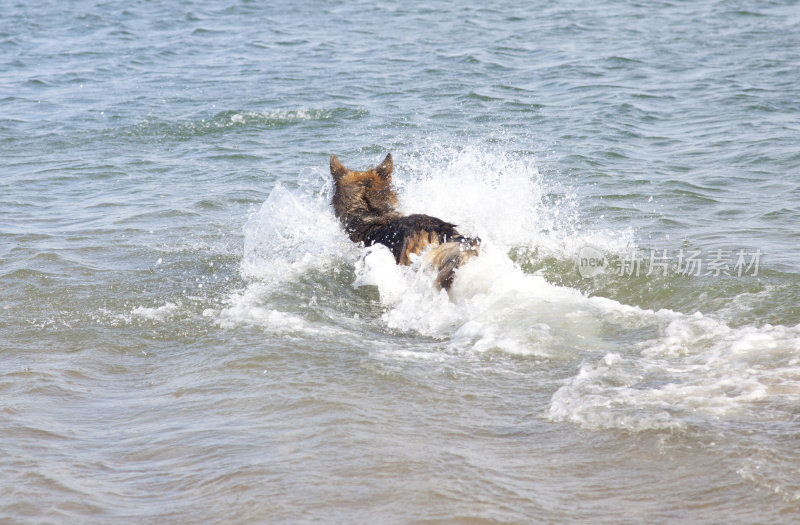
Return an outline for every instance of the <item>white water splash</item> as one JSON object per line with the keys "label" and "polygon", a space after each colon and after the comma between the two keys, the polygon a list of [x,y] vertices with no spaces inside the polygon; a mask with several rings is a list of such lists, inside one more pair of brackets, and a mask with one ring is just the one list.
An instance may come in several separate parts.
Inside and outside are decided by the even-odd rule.
{"label": "white water splash", "polygon": [[257,279],[262,282],[285,282],[291,280],[313,268],[327,267],[335,257],[345,257],[355,253],[356,248],[345,236],[328,203],[321,196],[311,196],[299,190],[289,189],[278,183],[257,212],[251,215],[244,228],[244,250],[241,266],[242,275],[249,279]]}
{"label": "white water splash", "polygon": [[[395,154],[395,179],[403,212],[431,214],[458,224],[462,234],[482,236],[482,254],[459,270],[450,293],[434,289],[431,276],[415,267],[398,267],[386,247],[359,248],[346,238],[329,205],[329,190],[290,189],[277,185],[261,208],[251,216],[246,226],[242,274],[250,283],[244,291],[231,296],[228,307],[213,313],[225,327],[242,323],[261,326],[268,331],[321,331],[300,314],[285,312],[269,302],[270,291],[288,285],[310,271],[351,263],[356,277],[352,287],[376,286],[384,311],[379,320],[384,331],[423,335],[443,342],[451,352],[498,352],[549,359],[584,360],[553,395],[546,416],[554,421],[567,421],[593,429],[658,430],[683,431],[697,417],[764,416],[762,408],[800,397],[800,327],[771,326],[732,328],[711,317],[664,310],[656,312],[598,297],[587,297],[578,290],[553,284],[538,274],[527,274],[508,257],[509,250],[523,246],[562,259],[571,259],[585,245],[596,246],[606,253],[623,252],[632,245],[632,232],[588,228],[582,225],[570,196],[550,197],[553,192],[530,159],[472,149],[438,149],[424,156]],[[352,317],[352,312],[342,311],[342,317]]]}
{"label": "white water splash", "polygon": [[529,247],[565,259],[575,256],[580,248],[586,245],[594,245],[609,253],[622,253],[633,244],[633,231],[613,231],[599,228],[585,229],[580,219],[577,203],[573,194],[545,180],[531,157],[470,147],[459,148],[435,147],[421,156],[397,157],[394,162],[401,167],[394,179],[399,191],[401,209],[407,213],[422,213],[436,216],[457,224],[460,232],[469,235],[478,235],[484,241],[506,251],[512,248]]}

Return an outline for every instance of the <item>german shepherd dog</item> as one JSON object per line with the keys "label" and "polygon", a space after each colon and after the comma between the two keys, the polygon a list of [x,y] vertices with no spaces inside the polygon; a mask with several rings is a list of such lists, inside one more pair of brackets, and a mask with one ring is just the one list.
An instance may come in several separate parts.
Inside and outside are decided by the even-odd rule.
{"label": "german shepherd dog", "polygon": [[380,244],[390,248],[398,265],[411,265],[411,254],[419,254],[430,247],[423,260],[423,265],[432,267],[437,271],[436,286],[448,291],[453,281],[455,270],[478,254],[481,241],[478,237],[467,238],[459,234],[454,225],[428,215],[414,214],[405,216],[396,210],[398,199],[392,187],[393,158],[389,153],[386,157],[376,168],[365,171],[352,171],[347,169],[334,154],[330,158],[330,169],[335,188],[332,204],[336,215],[351,240],[356,243],[363,242],[365,246]]}

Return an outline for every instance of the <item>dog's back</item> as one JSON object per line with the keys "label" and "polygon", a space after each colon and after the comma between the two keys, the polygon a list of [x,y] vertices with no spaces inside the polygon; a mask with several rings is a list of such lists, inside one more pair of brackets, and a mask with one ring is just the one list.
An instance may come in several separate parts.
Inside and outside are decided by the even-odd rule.
{"label": "dog's back", "polygon": [[411,254],[417,255],[432,247],[425,257],[424,264],[437,269],[436,285],[448,290],[454,277],[454,271],[479,252],[480,238],[467,238],[459,234],[454,225],[431,216],[419,214],[404,216],[396,210],[397,198],[391,185],[391,176],[393,169],[393,161],[390,153],[375,169],[359,172],[347,170],[334,154],[331,158],[330,168],[335,188],[333,202],[334,211],[353,242],[362,242],[366,245],[383,244],[392,251],[397,264],[411,265]]}

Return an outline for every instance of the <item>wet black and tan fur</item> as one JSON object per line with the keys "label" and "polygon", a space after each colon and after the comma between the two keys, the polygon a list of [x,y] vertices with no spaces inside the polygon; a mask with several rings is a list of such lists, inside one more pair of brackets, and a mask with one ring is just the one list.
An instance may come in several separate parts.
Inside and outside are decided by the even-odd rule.
{"label": "wet black and tan fur", "polygon": [[363,242],[365,246],[383,244],[391,250],[397,263],[401,265],[411,265],[411,255],[421,253],[430,247],[424,258],[424,264],[432,266],[437,272],[436,285],[449,290],[456,269],[478,253],[481,239],[464,237],[456,230],[455,225],[427,215],[415,214],[405,216],[396,210],[398,200],[392,186],[393,159],[389,153],[378,166],[366,171],[350,171],[334,155],[330,158],[330,169],[334,182],[333,208],[352,242]]}

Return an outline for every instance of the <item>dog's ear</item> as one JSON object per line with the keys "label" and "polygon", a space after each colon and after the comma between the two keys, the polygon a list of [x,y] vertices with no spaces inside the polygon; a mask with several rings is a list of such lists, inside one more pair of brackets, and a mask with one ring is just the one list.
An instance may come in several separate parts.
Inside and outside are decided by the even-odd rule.
{"label": "dog's ear", "polygon": [[376,167],[376,171],[384,180],[388,180],[390,178],[393,168],[393,160],[391,154],[392,153],[388,153],[384,160]]}
{"label": "dog's ear", "polygon": [[336,155],[332,155],[330,159],[330,170],[331,174],[336,181],[347,173],[347,170],[343,164],[341,163]]}

